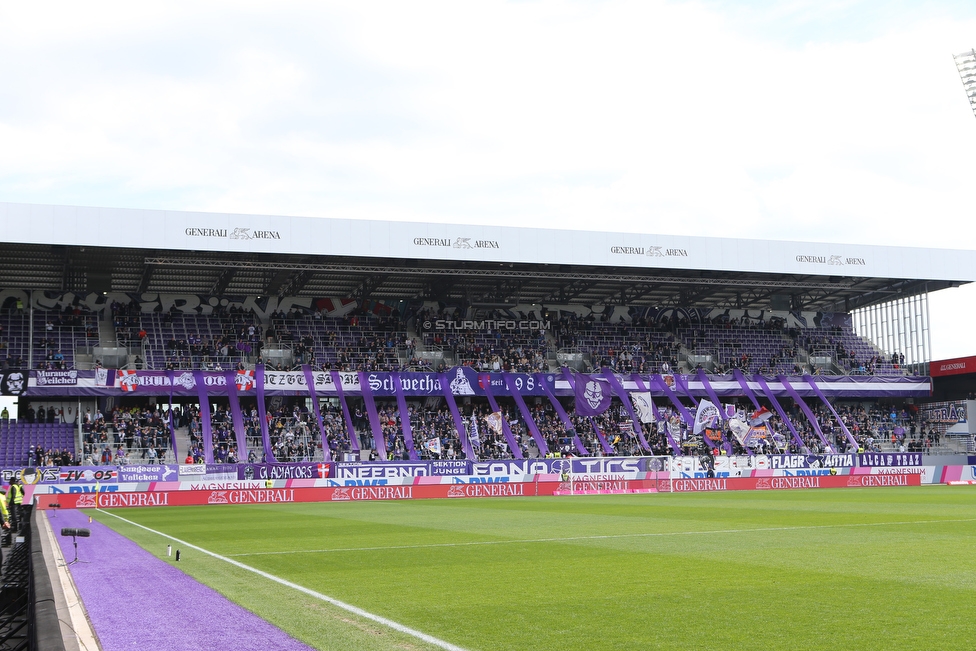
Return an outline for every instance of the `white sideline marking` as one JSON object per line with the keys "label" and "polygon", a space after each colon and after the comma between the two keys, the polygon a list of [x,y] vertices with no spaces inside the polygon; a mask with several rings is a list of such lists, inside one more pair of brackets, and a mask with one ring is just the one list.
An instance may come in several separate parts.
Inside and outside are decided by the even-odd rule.
{"label": "white sideline marking", "polygon": [[861,527],[941,523],[976,522],[976,518],[958,519],[839,524],[784,527],[767,527],[735,529],[669,532],[653,532],[622,534],[545,538],[460,542],[350,548],[338,548],[311,550],[291,550],[229,554],[228,557],[298,554],[375,551],[430,548],[497,545],[508,544],[561,542],[629,538],[742,533],[756,533],[776,531],[810,530],[849,527]]}
{"label": "white sideline marking", "polygon": [[338,607],[363,618],[371,620],[399,632],[416,638],[447,651],[466,651],[465,649],[440,639],[416,630],[381,616],[372,613],[292,582],[205,549],[109,512],[97,509],[100,512],[111,516],[130,524],[235,566]]}

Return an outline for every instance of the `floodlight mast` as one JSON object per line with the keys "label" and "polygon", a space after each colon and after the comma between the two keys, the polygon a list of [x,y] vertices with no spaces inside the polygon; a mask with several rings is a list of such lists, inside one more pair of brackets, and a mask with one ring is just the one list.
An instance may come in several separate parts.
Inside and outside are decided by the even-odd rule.
{"label": "floodlight mast", "polygon": [[956,65],[973,112],[976,116],[976,48],[968,52],[953,56]]}

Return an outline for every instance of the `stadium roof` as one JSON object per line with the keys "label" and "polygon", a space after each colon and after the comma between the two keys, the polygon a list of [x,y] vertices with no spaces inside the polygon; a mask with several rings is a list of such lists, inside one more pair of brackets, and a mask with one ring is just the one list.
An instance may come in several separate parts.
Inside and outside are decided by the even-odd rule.
{"label": "stadium roof", "polygon": [[423,299],[490,307],[517,304],[607,304],[841,311],[976,281],[976,251],[807,242],[798,242],[402,222],[0,203],[0,226],[2,230],[0,287],[76,291],[166,292],[224,295],[305,295],[383,299]]}

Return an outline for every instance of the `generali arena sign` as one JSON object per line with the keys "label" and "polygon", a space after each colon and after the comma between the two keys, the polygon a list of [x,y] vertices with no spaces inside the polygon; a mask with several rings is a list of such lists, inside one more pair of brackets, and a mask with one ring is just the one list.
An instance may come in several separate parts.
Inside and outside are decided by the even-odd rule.
{"label": "generali arena sign", "polygon": [[936,377],[972,373],[976,372],[976,356],[969,356],[971,357],[957,358],[930,362],[930,376]]}
{"label": "generali arena sign", "polygon": [[[594,482],[552,481],[451,485],[447,484],[318,488],[248,489],[141,492],[109,492],[36,495],[37,505],[39,509],[64,508],[102,508],[224,505],[229,504],[252,504],[367,501],[447,498],[510,497],[566,495],[577,491],[592,492]],[[875,475],[832,475],[801,477],[618,480],[605,487],[612,493],[683,492],[700,492],[896,486],[921,486],[921,475],[914,473]]]}

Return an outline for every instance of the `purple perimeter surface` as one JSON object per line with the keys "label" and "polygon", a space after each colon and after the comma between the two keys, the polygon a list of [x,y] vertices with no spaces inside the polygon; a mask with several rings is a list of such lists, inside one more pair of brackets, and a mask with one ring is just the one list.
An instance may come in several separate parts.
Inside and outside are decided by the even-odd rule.
{"label": "purple perimeter surface", "polygon": [[312,651],[307,646],[164,561],[153,556],[133,542],[96,521],[90,523],[84,510],[59,511],[50,521],[67,561],[74,558],[73,539],[59,536],[62,527],[91,529],[91,537],[78,539],[78,558],[89,562],[70,565],[71,574],[104,651],[129,650],[150,651],[222,651],[228,649],[247,651],[265,651],[269,649],[288,651]]}

